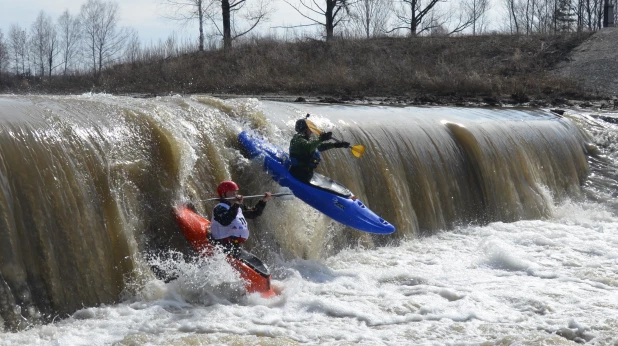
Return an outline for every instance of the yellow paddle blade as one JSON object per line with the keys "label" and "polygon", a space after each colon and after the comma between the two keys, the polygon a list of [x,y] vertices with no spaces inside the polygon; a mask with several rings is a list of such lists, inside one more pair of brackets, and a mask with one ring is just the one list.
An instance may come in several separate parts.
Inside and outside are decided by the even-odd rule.
{"label": "yellow paddle blade", "polygon": [[364,146],[359,144],[360,145],[355,145],[350,148],[352,152],[355,157],[360,158],[363,154],[365,150],[365,148]]}
{"label": "yellow paddle blade", "polygon": [[[360,158],[363,154],[365,150],[365,146],[358,144],[360,145],[355,145],[351,147],[350,148],[352,152],[355,157]],[[310,130],[312,132],[317,135],[321,135],[322,134],[322,130],[321,130],[312,122],[307,119],[305,119],[307,126]]]}
{"label": "yellow paddle blade", "polygon": [[317,135],[320,135],[322,132],[315,124],[307,119],[305,119],[307,126],[310,130],[312,132]]}

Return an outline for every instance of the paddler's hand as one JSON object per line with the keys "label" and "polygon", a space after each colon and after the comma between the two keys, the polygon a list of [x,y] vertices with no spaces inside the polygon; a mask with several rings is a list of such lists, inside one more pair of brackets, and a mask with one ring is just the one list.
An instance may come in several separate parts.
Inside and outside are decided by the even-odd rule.
{"label": "paddler's hand", "polygon": [[332,139],[332,132],[323,132],[323,133],[319,135],[319,139],[322,141],[326,141]]}
{"label": "paddler's hand", "polygon": [[265,196],[262,200],[262,201],[267,202],[270,200],[272,194],[270,193],[272,192],[265,192]]}

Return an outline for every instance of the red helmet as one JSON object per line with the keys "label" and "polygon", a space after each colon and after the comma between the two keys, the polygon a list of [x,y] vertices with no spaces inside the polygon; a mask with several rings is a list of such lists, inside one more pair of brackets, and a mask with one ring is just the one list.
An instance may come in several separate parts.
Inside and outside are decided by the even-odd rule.
{"label": "red helmet", "polygon": [[223,198],[224,194],[230,191],[235,191],[239,190],[239,187],[235,182],[231,181],[223,181],[218,185],[217,192],[220,197]]}

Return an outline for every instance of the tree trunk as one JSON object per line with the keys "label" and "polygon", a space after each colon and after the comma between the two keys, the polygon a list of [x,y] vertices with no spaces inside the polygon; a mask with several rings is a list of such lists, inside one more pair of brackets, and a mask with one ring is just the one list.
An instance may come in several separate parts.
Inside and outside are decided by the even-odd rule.
{"label": "tree trunk", "polygon": [[586,9],[587,19],[588,29],[591,30],[592,28],[591,7],[590,0],[587,0],[586,3]]}
{"label": "tree trunk", "polygon": [[100,75],[102,71],[103,53],[103,47],[101,46],[99,47],[98,48],[99,55],[98,60],[98,67],[97,76],[99,76]]}
{"label": "tree trunk", "polygon": [[473,18],[472,29],[472,35],[475,36],[476,36],[476,31],[477,13],[477,0],[473,0],[473,9],[472,14]]}
{"label": "tree trunk", "polygon": [[530,33],[530,13],[529,8],[530,4],[530,0],[527,0],[526,5],[525,13],[526,27],[526,35],[529,35]]}
{"label": "tree trunk", "polygon": [[516,31],[517,35],[520,32],[518,23],[515,10],[515,0],[510,0],[510,7],[511,15],[512,15],[515,26]]}
{"label": "tree trunk", "polygon": [[410,2],[411,10],[411,22],[410,33],[411,37],[416,37],[419,24],[419,19],[417,16],[416,11],[416,7],[417,1],[412,1]]}
{"label": "tree trunk", "polygon": [[226,50],[230,49],[232,45],[231,28],[231,22],[230,5],[229,0],[221,0],[222,6],[223,30],[223,35],[224,49]]}
{"label": "tree trunk", "polygon": [[326,39],[327,41],[331,40],[334,36],[334,19],[333,17],[336,0],[327,0],[327,4],[325,13],[326,27],[325,25],[326,31]]}
{"label": "tree trunk", "polygon": [[96,76],[97,67],[96,60],[96,48],[94,40],[92,38],[91,43],[92,41],[92,47],[91,45],[92,50],[92,54],[93,72],[93,76]]}
{"label": "tree trunk", "polygon": [[557,33],[557,22],[558,4],[558,0],[554,0],[553,17],[552,15],[553,32],[554,34]]}
{"label": "tree trunk", "polygon": [[370,12],[371,8],[370,9],[371,3],[370,5],[369,0],[365,0],[364,4],[365,6],[365,18],[366,32],[366,36],[369,40],[370,36],[370,32],[371,22]]}
{"label": "tree trunk", "polygon": [[199,51],[204,51],[204,43],[203,22],[203,11],[202,6],[203,2],[199,0],[198,5],[198,10],[199,30]]}

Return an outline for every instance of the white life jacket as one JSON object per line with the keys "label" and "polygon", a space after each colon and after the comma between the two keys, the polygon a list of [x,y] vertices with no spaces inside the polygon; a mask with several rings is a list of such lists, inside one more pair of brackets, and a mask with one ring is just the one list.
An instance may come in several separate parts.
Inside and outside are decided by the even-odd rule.
{"label": "white life jacket", "polygon": [[[211,228],[211,236],[215,239],[221,239],[226,238],[232,236],[236,237],[240,237],[246,239],[249,237],[249,232],[246,220],[242,212],[242,208],[238,208],[238,212],[234,220],[228,225],[224,226],[215,220],[214,215],[214,210],[213,213]],[[220,203],[214,207],[222,206],[229,210],[230,206],[224,203]]]}

